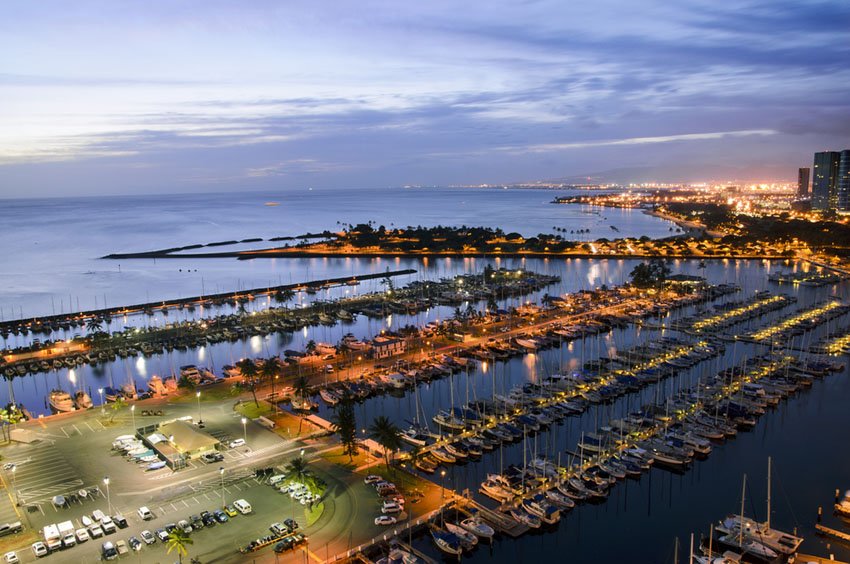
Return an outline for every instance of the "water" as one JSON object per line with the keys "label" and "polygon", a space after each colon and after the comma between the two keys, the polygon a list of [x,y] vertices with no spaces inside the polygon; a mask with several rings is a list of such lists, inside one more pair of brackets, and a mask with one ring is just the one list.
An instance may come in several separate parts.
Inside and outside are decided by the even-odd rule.
{"label": "water", "polygon": [[[617,225],[622,236],[668,236],[669,224],[632,210],[597,210],[547,204],[557,194],[549,191],[438,190],[301,191],[282,194],[258,194],[7,201],[0,211],[0,232],[7,247],[7,263],[0,275],[0,310],[5,318],[43,314],[80,308],[127,303],[302,280],[414,267],[418,274],[395,280],[400,285],[410,280],[479,271],[488,263],[561,275],[563,282],[530,298],[624,282],[637,261],[625,260],[323,259],[123,261],[119,263],[96,259],[103,254],[252,237],[270,237],[336,228],[336,220],[354,223],[371,220],[388,225],[487,225],[532,236],[558,225],[569,230],[590,229],[587,239],[615,236],[609,225]],[[537,558],[590,562],[673,562],[674,536],[686,547],[691,532],[707,532],[708,523],[738,509],[741,477],[746,471],[751,483],[747,513],[764,518],[766,457],[774,455],[774,524],[789,530],[797,526],[808,539],[803,548],[826,554],[827,549],[812,531],[817,505],[829,508],[834,488],[849,488],[850,453],[846,450],[846,398],[850,392],[849,371],[826,378],[761,418],[756,429],[724,444],[682,476],[655,470],[639,480],[619,484],[605,504],[581,507],[566,515],[554,532],[530,534],[516,541],[504,539],[464,557],[464,561],[527,562]],[[52,387],[95,389],[133,379],[142,388],[153,373],[168,374],[184,363],[218,368],[246,356],[267,356],[302,347],[307,340],[335,342],[347,331],[365,339],[385,328],[446,317],[454,309],[438,307],[412,317],[395,315],[383,320],[358,319],[354,324],[309,328],[293,334],[259,337],[207,347],[15,379],[10,391],[34,413],[47,413],[44,398]],[[628,329],[454,376],[455,404],[501,390],[591,358],[658,337],[660,332]],[[574,447],[580,434],[654,397],[653,387],[543,432],[529,446],[554,458]],[[709,261],[705,269],[690,261],[673,261],[673,271],[706,275],[711,281],[741,284],[746,294],[769,287],[765,276],[780,265],[759,261]],[[445,485],[474,491],[485,473],[522,460],[521,444],[486,455],[481,462],[449,467]],[[415,400],[411,392],[403,397],[382,396],[357,405],[358,425],[366,426],[376,413],[384,413],[401,425],[415,416]],[[675,380],[660,383],[661,390],[687,385],[753,352],[753,346],[730,347],[722,358],[706,361]],[[447,378],[419,388],[419,400],[427,418],[452,401]],[[848,299],[850,284],[818,289],[781,287],[781,291],[798,294],[801,308],[832,294]],[[127,319],[126,324],[160,324],[191,315],[174,311],[165,319],[160,314]],[[380,288],[376,281],[356,288],[335,288],[318,297],[333,297]],[[850,323],[846,318],[818,331],[818,336]],[[751,323],[753,327],[791,311],[791,307]],[[416,545],[436,556],[430,541],[421,538]],[[850,552],[839,546],[831,547],[837,557],[847,559]],[[9,387],[0,388],[0,405],[9,401]],[[265,201],[281,201],[278,207],[262,206]],[[113,330],[124,325],[124,320],[115,320]],[[264,307],[261,299],[248,307]]]}
{"label": "water", "polygon": [[[274,259],[248,261],[191,259],[105,261],[97,257],[116,252],[142,251],[200,243],[294,235],[340,229],[338,222],[357,224],[371,220],[387,226],[482,225],[528,236],[552,232],[555,225],[573,231],[588,229],[588,234],[563,236],[584,240],[618,236],[610,227],[616,225],[621,236],[669,237],[672,224],[637,211],[549,204],[554,197],[571,191],[432,188],[428,189],[332,190],[296,190],[278,193],[198,194],[191,195],[5,200],[0,208],[0,240],[4,245],[4,263],[0,273],[0,315],[6,319],[24,317],[135,303],[329,277],[382,271],[392,264],[386,260],[339,261],[316,259],[289,261]],[[280,202],[279,206],[262,205],[271,201]]]}

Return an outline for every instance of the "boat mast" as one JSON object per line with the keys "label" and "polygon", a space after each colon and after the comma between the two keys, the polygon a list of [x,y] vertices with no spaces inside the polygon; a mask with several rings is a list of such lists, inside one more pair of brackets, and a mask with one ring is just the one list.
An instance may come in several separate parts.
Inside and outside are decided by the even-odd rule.
{"label": "boat mast", "polygon": [[691,533],[690,538],[690,544],[689,555],[688,564],[693,564],[693,560],[694,540],[694,535],[695,534]]}
{"label": "boat mast", "polygon": [[743,476],[742,496],[741,505],[741,509],[739,527],[739,547],[743,546],[743,533],[744,527],[743,522],[744,518],[745,496],[746,484],[747,476],[745,473]]}
{"label": "boat mast", "polygon": [[768,460],[767,489],[767,509],[766,528],[770,530],[771,514],[771,471],[772,459],[769,455]]}

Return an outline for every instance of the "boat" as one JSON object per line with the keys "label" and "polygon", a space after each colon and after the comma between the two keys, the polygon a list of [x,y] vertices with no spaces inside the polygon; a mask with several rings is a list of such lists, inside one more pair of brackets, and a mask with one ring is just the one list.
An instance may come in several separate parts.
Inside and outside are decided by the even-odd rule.
{"label": "boat", "polygon": [[464,421],[456,417],[452,414],[446,411],[441,411],[433,417],[433,421],[437,423],[441,427],[453,430],[462,430],[466,427]]}
{"label": "boat", "polygon": [[89,395],[83,390],[78,390],[80,391],[75,392],[74,399],[77,409],[83,410],[85,409],[89,409],[94,405]]}
{"label": "boat", "polygon": [[426,446],[429,436],[424,430],[413,425],[407,429],[402,431],[399,438],[412,445],[419,447]]}
{"label": "boat", "polygon": [[448,463],[455,463],[457,459],[441,448],[438,448],[431,451],[432,456],[441,462]]}
{"label": "boat", "polygon": [[49,402],[52,408],[57,412],[70,412],[75,410],[74,404],[70,394],[61,390],[54,390],[50,392],[49,398]]}
{"label": "boat", "polygon": [[463,549],[460,540],[457,536],[445,531],[439,529],[433,528],[431,530],[432,539],[438,548],[445,553],[457,556],[461,554]]}
{"label": "boat", "polygon": [[389,554],[385,557],[381,558],[376,561],[376,564],[421,564],[423,561],[416,556],[408,552],[397,547],[391,547]]}
{"label": "boat", "polygon": [[310,411],[314,410],[318,408],[318,404],[310,399],[308,398],[303,398],[299,396],[293,396],[291,400],[291,404],[294,409],[300,411]]}
{"label": "boat", "polygon": [[514,496],[514,494],[495,480],[491,479],[487,479],[481,484],[480,489],[481,492],[495,500],[501,502],[510,501]]}
{"label": "boat", "polygon": [[531,514],[524,510],[519,508],[509,510],[508,514],[519,523],[535,529],[540,528],[542,523],[539,517]]}
{"label": "boat", "polygon": [[473,516],[462,521],[458,524],[463,528],[481,538],[492,539],[495,534],[495,529],[485,523],[475,514],[478,512],[473,509]]}
{"label": "boat", "polygon": [[148,387],[151,392],[155,395],[167,395],[168,391],[163,382],[161,378],[157,375],[153,375],[148,382]]}
{"label": "boat", "polygon": [[478,537],[458,524],[447,522],[443,525],[448,532],[452,533],[460,539],[463,546],[468,549],[471,549],[478,544]]}
{"label": "boat", "polygon": [[438,465],[438,463],[432,458],[428,456],[422,456],[417,458],[414,464],[416,468],[423,472],[430,474],[434,473]]}
{"label": "boat", "polygon": [[522,507],[529,513],[538,517],[546,524],[556,524],[560,519],[560,510],[547,502],[543,494],[536,494],[533,498],[523,500]]}
{"label": "boat", "polygon": [[844,493],[844,496],[841,500],[834,504],[834,511],[839,514],[847,516],[850,516],[850,490]]}
{"label": "boat", "polygon": [[123,395],[120,390],[109,386],[103,387],[103,394],[107,402],[114,402],[123,397]]}
{"label": "boat", "polygon": [[325,389],[320,389],[319,394],[323,401],[330,406],[334,406],[338,404],[340,400],[339,396],[333,392],[329,390]]}

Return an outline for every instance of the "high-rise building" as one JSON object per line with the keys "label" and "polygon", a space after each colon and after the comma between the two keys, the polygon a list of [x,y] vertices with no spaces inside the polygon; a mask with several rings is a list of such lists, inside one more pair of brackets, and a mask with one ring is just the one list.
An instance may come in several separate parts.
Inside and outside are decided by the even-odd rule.
{"label": "high-rise building", "polygon": [[840,154],[837,183],[837,208],[839,212],[850,213],[850,150],[843,150]]}
{"label": "high-rise building", "polygon": [[836,151],[815,152],[814,159],[812,186],[812,209],[826,211],[837,209],[837,187],[838,172],[841,153]]}
{"label": "high-rise building", "polygon": [[797,196],[801,198],[809,197],[809,190],[810,168],[799,168],[798,173],[798,187]]}

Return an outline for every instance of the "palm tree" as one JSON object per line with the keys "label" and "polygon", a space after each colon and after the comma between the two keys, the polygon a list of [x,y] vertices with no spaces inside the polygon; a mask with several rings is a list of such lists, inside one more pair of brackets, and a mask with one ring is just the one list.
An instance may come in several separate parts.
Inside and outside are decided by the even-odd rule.
{"label": "palm tree", "polygon": [[385,416],[377,416],[368,430],[370,437],[383,447],[384,451],[385,463],[389,471],[389,454],[401,448],[400,429]]}
{"label": "palm tree", "polygon": [[348,454],[351,462],[353,459],[353,455],[357,454],[357,430],[355,414],[351,400],[347,393],[345,394],[335,412],[332,420],[334,429],[339,434],[341,444],[343,447],[343,455]]}
{"label": "palm tree", "polygon": [[102,328],[102,320],[97,317],[92,317],[87,321],[86,326],[87,330],[91,333],[99,332]]}
{"label": "palm tree", "polygon": [[314,340],[309,340],[307,344],[306,345],[305,349],[308,354],[313,354],[316,348],[316,344]]}
{"label": "palm tree", "polygon": [[256,407],[260,407],[258,401],[256,394],[256,378],[258,371],[254,362],[250,359],[246,358],[238,362],[237,365],[243,377],[243,380],[251,391]]}
{"label": "palm tree", "polygon": [[307,467],[308,467],[307,461],[301,456],[290,461],[286,471],[287,478],[293,481],[303,482],[305,477],[308,473]]}
{"label": "palm tree", "polygon": [[187,547],[193,544],[193,540],[180,529],[177,529],[170,533],[166,542],[167,544],[167,554],[169,554],[173,551],[177,551],[179,562],[182,563],[182,558],[188,555]]}
{"label": "palm tree", "polygon": [[110,404],[110,408],[112,412],[109,419],[110,423],[113,421],[118,412],[128,405],[122,396],[118,396],[116,400]]}

